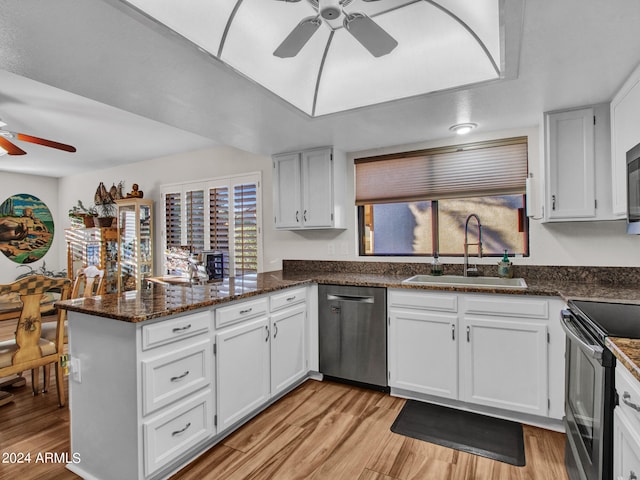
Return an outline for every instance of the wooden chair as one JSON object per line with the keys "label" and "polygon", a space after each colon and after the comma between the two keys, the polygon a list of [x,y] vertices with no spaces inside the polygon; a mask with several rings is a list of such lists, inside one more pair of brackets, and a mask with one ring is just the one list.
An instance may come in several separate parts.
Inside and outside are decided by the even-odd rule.
{"label": "wooden chair", "polygon": [[22,306],[18,321],[14,339],[0,342],[0,377],[17,374],[30,369],[32,373],[32,388],[35,396],[39,393],[39,367],[56,363],[56,376],[59,405],[65,406],[64,379],[61,358],[63,354],[63,330],[66,311],[58,309],[54,342],[41,337],[41,296],[49,290],[59,290],[61,300],[69,299],[70,292],[70,280],[65,278],[53,278],[40,275],[33,275],[9,284],[0,285],[0,294],[16,292],[20,295]]}
{"label": "wooden chair", "polygon": [[[104,294],[106,285],[104,281],[105,271],[93,266],[78,269],[76,275],[71,292],[70,299],[100,295]],[[43,339],[54,342],[56,335],[56,322],[47,322],[42,324],[41,335]],[[50,372],[49,365],[43,366],[44,378],[44,382],[43,391],[47,391],[50,381]],[[64,324],[63,343],[67,345],[67,323],[65,319]]]}

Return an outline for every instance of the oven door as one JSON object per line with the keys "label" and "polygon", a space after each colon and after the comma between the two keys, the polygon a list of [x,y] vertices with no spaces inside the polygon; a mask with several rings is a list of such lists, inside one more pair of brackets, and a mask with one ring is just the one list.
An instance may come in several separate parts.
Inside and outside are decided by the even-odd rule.
{"label": "oven door", "polygon": [[563,310],[561,324],[566,334],[565,425],[567,437],[567,468],[571,480],[601,480],[603,464],[603,425],[605,381],[605,370],[602,365],[603,354],[605,350],[589,332],[582,327],[578,319],[569,310]]}

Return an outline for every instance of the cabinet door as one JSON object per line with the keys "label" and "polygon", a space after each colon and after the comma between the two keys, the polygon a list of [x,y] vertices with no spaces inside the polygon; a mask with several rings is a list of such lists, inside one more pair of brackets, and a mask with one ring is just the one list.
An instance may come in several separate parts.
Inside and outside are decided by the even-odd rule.
{"label": "cabinet door", "polygon": [[558,219],[567,220],[574,218],[587,218],[595,216],[595,177],[594,136],[594,111],[592,107],[578,110],[546,114],[546,147],[547,189],[545,215],[550,220]]}
{"label": "cabinet door", "polygon": [[274,206],[275,228],[297,228],[302,226],[300,170],[300,154],[295,153],[273,156],[273,186]]}
{"label": "cabinet door", "polygon": [[613,462],[614,478],[617,480],[637,480],[640,476],[640,432],[630,428],[631,422],[627,419],[625,414],[617,407],[614,411],[614,458]]}
{"label": "cabinet door", "polygon": [[333,169],[331,149],[320,149],[303,152],[302,157],[302,218],[305,228],[333,227]]}
{"label": "cabinet door", "polygon": [[271,394],[273,395],[281,391],[303,376],[306,372],[305,337],[306,305],[302,304],[295,307],[289,308],[271,316]]}
{"label": "cabinet door", "polygon": [[390,309],[389,354],[390,386],[397,388],[455,399],[458,395],[458,347],[457,316],[453,314],[395,309]]}
{"label": "cabinet door", "polygon": [[513,318],[506,318],[498,320],[465,316],[463,320],[464,330],[461,334],[461,400],[510,410],[539,415],[546,415],[548,408],[548,386],[547,325],[539,323],[526,322]]}
{"label": "cabinet door", "polygon": [[269,339],[270,335],[268,317],[262,317],[239,326],[227,329],[216,335],[217,340],[217,400],[219,419],[219,429],[223,430],[242,418],[269,399],[270,393],[270,362]]}

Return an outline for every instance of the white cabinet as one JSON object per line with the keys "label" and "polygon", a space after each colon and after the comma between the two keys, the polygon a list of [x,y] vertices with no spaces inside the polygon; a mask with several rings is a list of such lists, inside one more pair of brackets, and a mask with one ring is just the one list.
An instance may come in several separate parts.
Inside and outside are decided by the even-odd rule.
{"label": "white cabinet", "polygon": [[390,384],[393,388],[471,404],[554,418],[562,418],[563,390],[563,378],[551,370],[563,371],[564,337],[559,326],[559,311],[562,307],[561,300],[515,295],[445,293],[398,289],[389,291],[389,362]]}
{"label": "white cabinet", "polygon": [[547,326],[543,323],[526,322],[516,318],[496,319],[465,315],[464,320],[463,344],[461,348],[461,400],[509,410],[540,415],[547,415]]}
{"label": "white cabinet", "polygon": [[545,193],[544,222],[609,220],[614,218],[612,211],[610,146],[611,141],[609,111],[608,105],[601,104],[583,108],[544,113],[545,135],[545,158],[544,162],[545,178]]}
{"label": "white cabinet", "polygon": [[306,374],[305,324],[306,320],[306,304],[299,304],[295,306],[271,314],[271,394],[274,395],[279,393]]}
{"label": "white cabinet", "polygon": [[273,182],[274,216],[275,228],[284,230],[345,228],[345,193],[346,157],[342,153],[327,147],[322,148],[276,155],[273,156]]}
{"label": "white cabinet", "polygon": [[564,220],[595,217],[595,168],[594,145],[594,112],[592,107],[583,109],[549,113],[545,114],[545,133],[546,201],[545,215],[548,220]]}
{"label": "white cabinet", "polygon": [[638,66],[611,101],[610,111],[611,117],[611,146],[612,172],[613,214],[621,218],[626,216],[627,201],[626,164],[626,152],[640,142],[640,66]]}
{"label": "white cabinet", "polygon": [[632,480],[640,478],[640,384],[623,365],[617,364],[615,375],[615,384],[619,399],[619,403],[614,410],[614,479],[619,480]]}
{"label": "white cabinet", "polygon": [[218,419],[219,428],[223,430],[250,413],[268,400],[270,393],[270,352],[269,341],[270,333],[268,317],[263,316],[227,329],[216,335],[217,355],[217,401],[219,414]]}
{"label": "white cabinet", "polygon": [[[216,309],[216,325],[220,328],[216,333],[217,355],[217,381],[219,430],[224,430],[261,407],[272,397],[280,393],[305,376],[307,372],[306,324],[307,320],[306,287],[286,290],[269,296],[240,302]],[[221,326],[232,325],[226,329]]]}
{"label": "white cabinet", "polygon": [[457,329],[458,319],[456,314],[423,310],[412,310],[401,308],[390,308],[389,344],[398,347],[389,349],[388,365],[390,374],[389,386],[397,388],[454,399],[458,398],[458,356]]}

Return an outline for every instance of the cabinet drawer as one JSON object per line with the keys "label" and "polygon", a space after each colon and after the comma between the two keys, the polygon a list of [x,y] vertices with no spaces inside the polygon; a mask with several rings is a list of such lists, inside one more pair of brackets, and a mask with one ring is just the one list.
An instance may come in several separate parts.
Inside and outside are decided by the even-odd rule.
{"label": "cabinet drawer", "polygon": [[142,349],[145,350],[197,335],[208,333],[210,330],[211,311],[206,311],[192,314],[169,320],[159,322],[142,326]]}
{"label": "cabinet drawer", "polygon": [[219,328],[225,326],[230,325],[252,318],[262,315],[267,314],[268,310],[268,299],[267,297],[254,300],[241,302],[236,304],[216,309],[216,327]]}
{"label": "cabinet drawer", "polygon": [[626,417],[633,423],[629,426],[640,433],[640,383],[622,364],[618,363],[615,372],[615,382],[616,388],[619,398],[619,409],[624,412]]}
{"label": "cabinet drawer", "polygon": [[271,295],[270,299],[271,311],[275,311],[290,305],[297,304],[306,301],[306,288],[300,288],[298,289],[287,290],[283,292]]}
{"label": "cabinet drawer", "polygon": [[543,300],[519,297],[517,298],[511,298],[507,295],[499,296],[466,296],[464,302],[464,313],[477,314],[506,316],[524,318],[548,319],[548,300]]}
{"label": "cabinet drawer", "polygon": [[179,405],[143,424],[145,474],[148,476],[169,463],[202,441],[208,438],[213,432],[212,422],[214,413],[213,409],[212,390],[208,390],[189,399]]}
{"label": "cabinet drawer", "polygon": [[426,292],[419,292],[407,290],[405,291],[396,291],[389,292],[389,307],[396,307],[416,308],[436,311],[457,312],[458,306],[458,299],[456,294],[446,294]]}
{"label": "cabinet drawer", "polygon": [[143,409],[143,414],[146,415],[211,383],[212,347],[211,341],[207,339],[168,354],[142,361]]}

